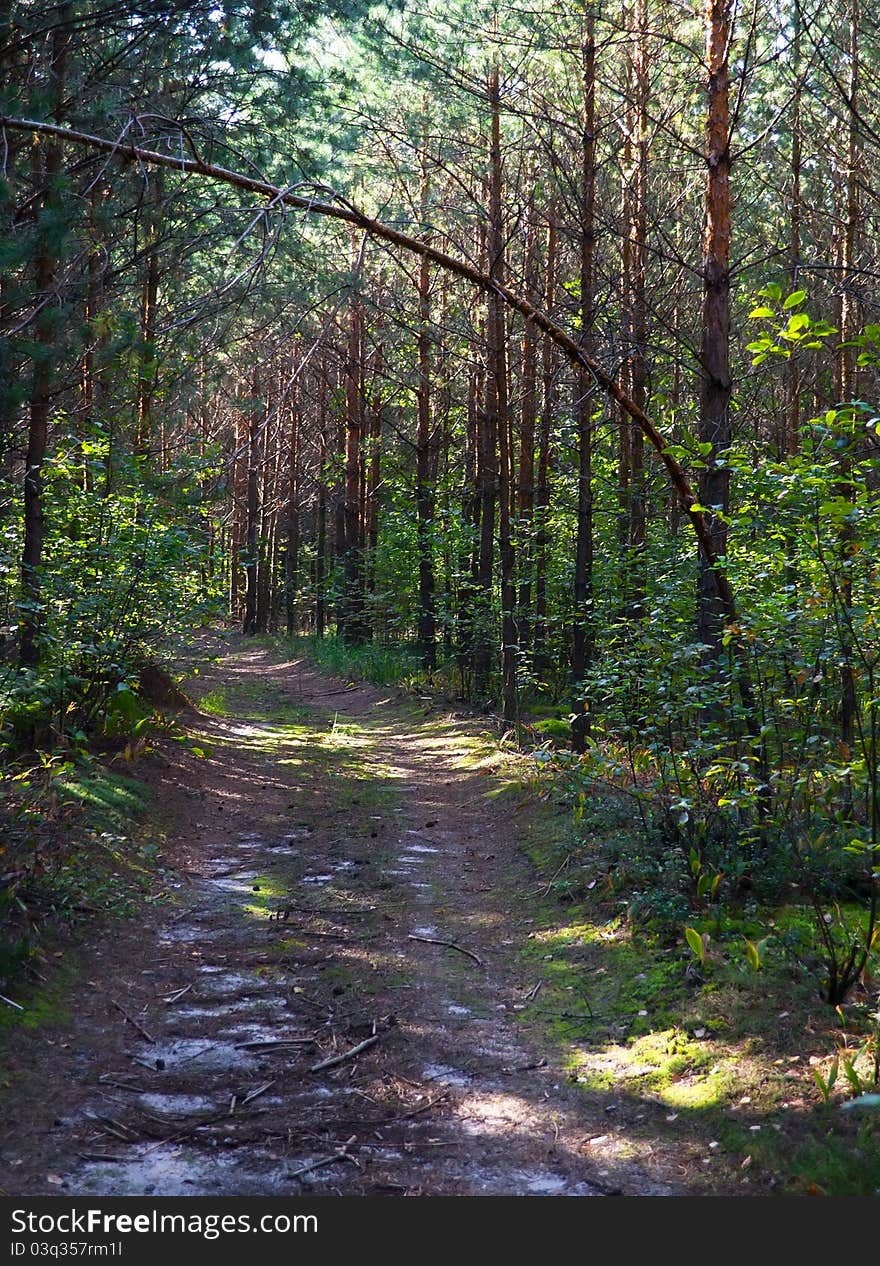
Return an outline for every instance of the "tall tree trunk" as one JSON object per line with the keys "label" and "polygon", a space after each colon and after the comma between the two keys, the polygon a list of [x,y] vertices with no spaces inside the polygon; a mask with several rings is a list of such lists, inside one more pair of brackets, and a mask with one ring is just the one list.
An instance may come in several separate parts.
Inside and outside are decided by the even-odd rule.
{"label": "tall tree trunk", "polygon": [[[545,333],[542,344],[542,394],[538,446],[538,471],[535,501],[535,618],[533,640],[533,662],[535,675],[541,682],[547,677],[550,666],[547,650],[547,566],[550,537],[548,522],[550,499],[550,484],[551,437],[556,405],[556,375],[557,365],[556,348],[551,338]],[[556,214],[555,205],[551,204],[548,213],[544,306],[545,312],[552,313],[556,298],[557,243]]]}
{"label": "tall tree trunk", "polygon": [[[859,124],[861,81],[860,37],[861,0],[850,0],[850,35],[848,97],[849,101],[845,190],[845,217],[842,236],[841,319],[840,323],[839,372],[840,401],[845,405],[857,398],[859,384],[855,350],[849,343],[860,330],[862,315],[857,286],[857,266],[861,232],[861,214],[859,190],[861,159]],[[851,751],[855,737],[857,702],[853,657],[852,610],[853,603],[852,560],[857,550],[854,526],[848,521],[840,531],[840,550],[842,561],[840,588],[841,670],[841,714],[840,737],[845,751]],[[850,427],[842,445],[840,495],[849,501],[853,499],[852,466],[856,453],[854,427]],[[851,788],[847,781],[846,810],[851,809]]]}
{"label": "tall tree trunk", "polygon": [[381,517],[382,461],[382,429],[383,405],[379,385],[384,372],[385,358],[384,346],[380,343],[375,349],[373,360],[373,385],[370,395],[368,410],[366,467],[365,474],[365,547],[368,564],[368,582],[370,594],[376,593],[378,585],[378,552]]}
{"label": "tall tree trunk", "polygon": [[344,396],[345,370],[341,367],[336,374],[333,393],[334,406],[337,410],[335,432],[335,456],[333,478],[333,551],[334,571],[333,604],[337,636],[344,636],[345,614],[346,523],[346,503],[345,486],[347,425],[344,406],[341,402]]}
{"label": "tall tree trunk", "polygon": [[[514,550],[511,531],[511,446],[507,366],[506,308],[500,296],[491,292],[488,297],[487,325],[488,347],[487,383],[487,411],[493,418],[498,441],[499,476],[498,483],[500,591],[502,614],[502,710],[506,720],[515,720],[517,715],[517,670],[518,652],[515,611],[516,598]],[[505,243],[503,205],[503,178],[500,125],[500,84],[497,60],[489,78],[490,128],[489,213],[487,245],[491,274],[503,285],[505,277]]]}
{"label": "tall tree trunk", "polygon": [[326,625],[326,591],[327,519],[327,471],[328,449],[328,420],[327,401],[328,389],[326,367],[323,365],[318,384],[318,458],[315,573],[315,633],[320,638],[324,637]]}
{"label": "tall tree trunk", "polygon": [[247,468],[245,557],[244,566],[246,579],[243,630],[244,634],[256,634],[258,627],[258,590],[260,535],[260,473],[262,462],[263,416],[258,404],[260,389],[259,381],[253,383],[253,397],[249,402]]}
{"label": "tall tree trunk", "polygon": [[[580,687],[592,659],[594,644],[593,577],[593,513],[592,458],[594,382],[586,372],[579,372],[576,377],[576,403],[578,459],[577,524],[573,601],[573,635],[571,673],[575,691],[572,728],[574,750],[583,750],[589,726],[588,706]],[[582,67],[582,114],[579,249],[580,311],[580,346],[589,356],[593,341],[595,268],[595,186],[596,174],[595,17],[592,5],[587,5],[583,20]]]}
{"label": "tall tree trunk", "polygon": [[[418,573],[419,578],[417,628],[418,649],[423,666],[431,673],[436,666],[436,631],[434,545],[435,486],[436,474],[435,448],[431,412],[431,275],[429,261],[423,257],[419,265],[418,283],[417,389],[416,490]],[[429,217],[429,195],[428,138],[426,124],[421,159],[420,215],[422,223],[427,224]]]}
{"label": "tall tree trunk", "polygon": [[[708,85],[705,142],[706,177],[704,249],[702,274],[703,290],[699,440],[709,446],[699,481],[700,503],[708,508],[707,525],[714,555],[724,558],[727,550],[727,530],[723,517],[729,509],[729,471],[727,465],[717,460],[731,444],[730,295],[731,206],[730,169],[730,92],[729,53],[732,34],[733,0],[707,0],[706,20]],[[712,569],[701,550],[699,583],[698,636],[705,648],[703,661],[708,665],[716,664],[721,658],[724,611]]]}
{"label": "tall tree trunk", "polygon": [[278,473],[281,445],[279,440],[281,404],[279,391],[278,402],[273,409],[271,396],[267,395],[263,408],[265,419],[262,440],[262,461],[259,472],[260,477],[257,554],[257,606],[254,632],[262,634],[268,631],[273,601],[273,583],[275,574],[277,506],[279,485]]}
{"label": "tall tree trunk", "polygon": [[[522,346],[520,455],[517,485],[518,495],[517,535],[520,581],[517,608],[517,633],[521,655],[531,651],[533,631],[533,539],[535,508],[535,453],[537,406],[537,329],[531,321],[525,321],[523,331]],[[525,280],[527,295],[532,302],[538,303],[538,285],[536,273],[537,235],[536,213],[533,201],[529,208],[525,249]]]}
{"label": "tall tree trunk", "polygon": [[492,333],[487,319],[485,327],[485,340],[487,351],[486,373],[482,377],[483,402],[477,413],[477,480],[479,491],[479,532],[474,597],[471,618],[473,649],[474,686],[477,692],[484,693],[488,690],[494,657],[493,610],[495,543],[495,514],[498,480],[497,447],[497,420],[493,405],[493,388],[489,364]]}
{"label": "tall tree trunk", "polygon": [[[635,160],[631,188],[629,235],[630,388],[631,398],[641,410],[646,411],[648,400],[648,371],[645,353],[647,338],[646,261],[649,148],[648,0],[636,0],[635,25],[634,90]],[[627,602],[630,612],[637,617],[642,613],[645,595],[644,556],[646,537],[644,438],[640,428],[630,423],[630,490],[629,497]]]}
{"label": "tall tree trunk", "polygon": [[144,221],[143,238],[145,265],[141,296],[140,339],[138,363],[135,450],[140,457],[148,454],[153,436],[153,405],[155,393],[157,367],[155,342],[157,329],[158,297],[160,274],[159,245],[159,229],[163,188],[162,173],[158,171],[154,174],[150,198],[142,213]]}
{"label": "tall tree trunk", "polygon": [[[40,205],[35,266],[35,282],[42,309],[36,320],[34,361],[23,494],[24,523],[21,562],[21,609],[19,635],[19,660],[22,666],[35,667],[40,661],[40,636],[43,626],[41,568],[44,540],[43,469],[47,451],[54,372],[53,357],[57,330],[56,305],[51,298],[56,281],[58,262],[52,242],[57,238],[58,226],[50,222],[61,213],[59,183],[62,170],[62,150],[60,142],[50,139],[34,147],[35,173],[43,187]],[[60,6],[57,23],[51,35],[48,71],[55,123],[62,124],[68,48],[67,25],[71,16],[71,4]]]}
{"label": "tall tree trunk", "polygon": [[364,420],[363,371],[363,307],[359,296],[353,286],[349,303],[349,321],[346,372],[344,515],[345,532],[344,559],[344,593],[342,633],[347,640],[356,643],[366,640],[365,610],[363,517],[361,499]]}
{"label": "tall tree trunk", "polygon": [[300,514],[299,493],[300,400],[297,384],[293,384],[291,394],[287,454],[287,495],[286,518],[285,583],[285,609],[286,631],[289,638],[297,631],[297,605],[299,581]]}
{"label": "tall tree trunk", "polygon": [[466,396],[466,426],[461,501],[461,513],[464,530],[459,562],[460,578],[456,623],[457,627],[458,663],[463,696],[470,699],[474,683],[477,647],[475,614],[478,609],[478,585],[481,532],[481,507],[482,499],[480,453],[482,427],[480,402],[481,386],[479,369],[473,363],[468,369]]}
{"label": "tall tree trunk", "polygon": [[[789,283],[791,291],[797,290],[799,284],[802,247],[801,238],[802,196],[801,183],[802,169],[801,50],[801,17],[800,6],[796,4],[793,18],[792,63],[795,82],[791,124],[792,144],[790,179],[789,262]],[[799,448],[800,410],[800,367],[796,348],[788,361],[788,403],[783,441],[781,448],[784,455],[795,455]]]}

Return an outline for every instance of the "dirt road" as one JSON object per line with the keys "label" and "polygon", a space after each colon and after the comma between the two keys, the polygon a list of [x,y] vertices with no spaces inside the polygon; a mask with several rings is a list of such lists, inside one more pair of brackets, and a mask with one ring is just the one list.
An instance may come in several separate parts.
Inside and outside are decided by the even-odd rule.
{"label": "dirt road", "polygon": [[520,1021],[536,986],[516,948],[528,934],[534,877],[521,853],[515,799],[486,795],[497,781],[478,726],[380,688],[346,685],[269,650],[239,641],[200,680],[199,689],[214,712],[193,722],[200,751],[152,765],[158,807],[175,826],[167,851],[181,877],[174,897],[92,946],[71,989],[66,1023],[20,1033],[13,1045],[3,1152],[6,1193],[206,1195],[387,1194],[603,1195],[675,1192],[611,1128],[604,1107],[577,1090]]}

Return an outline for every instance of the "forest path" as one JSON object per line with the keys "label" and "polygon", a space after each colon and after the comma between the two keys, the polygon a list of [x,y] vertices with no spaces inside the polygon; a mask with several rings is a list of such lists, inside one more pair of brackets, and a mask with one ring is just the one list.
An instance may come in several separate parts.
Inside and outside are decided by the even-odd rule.
{"label": "forest path", "polygon": [[29,1065],[28,1090],[8,1122],[18,1141],[5,1147],[8,1194],[296,1195],[301,1194],[659,1194],[676,1190],[635,1163],[625,1135],[598,1160],[590,1140],[609,1138],[609,1119],[531,1041],[516,1019],[536,985],[516,951],[528,931],[534,877],[518,848],[514,800],[486,795],[498,779],[477,723],[436,712],[392,689],[349,685],[253,643],[239,639],[198,679],[201,697],[223,715],[201,715],[194,729],[205,756],[186,751],[152,771],[160,802],[177,827],[167,852],[189,877],[174,908],[156,907],[150,923],[118,932],[90,952],[89,984],[64,1034],[29,1034],[17,1055]]}

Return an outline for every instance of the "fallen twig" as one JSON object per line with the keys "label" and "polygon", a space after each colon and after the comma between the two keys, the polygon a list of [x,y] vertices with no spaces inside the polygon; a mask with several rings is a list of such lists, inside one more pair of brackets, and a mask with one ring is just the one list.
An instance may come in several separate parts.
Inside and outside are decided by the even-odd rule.
{"label": "fallen twig", "polygon": [[276,1084],[276,1078],[261,1085],[257,1088],[246,1095],[238,1106],[243,1107],[245,1106],[263,1094]]}
{"label": "fallen twig", "polygon": [[449,1098],[449,1091],[444,1091],[443,1093],[404,1113],[383,1119],[379,1124],[383,1126],[412,1118],[434,1107],[445,1100]]}
{"label": "fallen twig", "polygon": [[129,1158],[118,1156],[87,1152],[77,1153],[78,1158],[86,1162],[125,1163]]}
{"label": "fallen twig", "polygon": [[155,1062],[150,1062],[136,1055],[127,1053],[129,1058],[134,1062],[152,1072],[162,1071],[156,1067],[157,1066]]}
{"label": "fallen twig", "polygon": [[171,1005],[177,1001],[193,988],[193,984],[191,983],[167,995],[162,998],[166,1005]]}
{"label": "fallen twig", "polygon": [[444,939],[409,934],[408,939],[424,943],[439,945],[453,949],[475,961],[480,967],[485,967],[484,963],[477,954],[458,944]]}
{"label": "fallen twig", "polygon": [[282,1038],[270,1040],[257,1040],[236,1044],[235,1049],[247,1051],[256,1050],[270,1051],[288,1046],[311,1045],[317,1044],[317,1039],[312,1037],[306,1038]]}
{"label": "fallen twig", "polygon": [[350,1155],[349,1150],[356,1141],[356,1136],[352,1135],[341,1148],[331,1155],[320,1159],[286,1175],[289,1178],[298,1178],[305,1174],[340,1161],[345,1160],[357,1164],[355,1158]]}
{"label": "fallen twig", "polygon": [[561,872],[569,866],[572,859],[571,854],[568,854],[560,865],[553,874],[547,884],[545,888],[534,890],[541,896],[547,896],[552,889],[552,885]]}
{"label": "fallen twig", "polygon": [[131,1092],[141,1094],[146,1093],[143,1087],[120,1081],[113,1079],[109,1074],[102,1074],[98,1079],[99,1084],[103,1086],[110,1086]]}
{"label": "fallen twig", "polygon": [[20,1004],[7,997],[4,995],[0,994],[0,1001],[19,1011],[25,1011],[25,1008]]}
{"label": "fallen twig", "polygon": [[125,1143],[137,1142],[140,1136],[138,1132],[111,1117],[90,1111],[88,1116],[99,1124],[105,1131],[118,1140]]}
{"label": "fallen twig", "polygon": [[354,1058],[377,1043],[381,1035],[374,1034],[346,1051],[317,1063],[309,1069],[309,1073],[316,1073],[336,1066],[350,1059]]}
{"label": "fallen twig", "polygon": [[[329,939],[346,943],[362,943],[378,939],[378,934],[356,934],[337,932],[329,932],[298,927],[295,930],[295,936],[323,939]],[[284,911],[280,912],[276,921],[285,921],[280,917]]]}
{"label": "fallen twig", "polygon": [[[200,1129],[226,1121],[234,1107],[235,1096],[233,1096],[233,1104],[222,1112],[215,1113],[196,1121],[190,1123],[179,1130],[156,1141],[143,1150],[142,1156],[148,1154],[168,1143],[176,1142]],[[243,1107],[264,1093],[275,1084],[275,1080],[264,1083],[246,1096],[235,1107],[239,1108]]]}
{"label": "fallen twig", "polygon": [[157,1040],[144,1028],[144,1026],[136,1019],[114,998],[110,994],[105,994],[111,1003],[123,1016],[141,1035],[148,1043],[155,1045]]}

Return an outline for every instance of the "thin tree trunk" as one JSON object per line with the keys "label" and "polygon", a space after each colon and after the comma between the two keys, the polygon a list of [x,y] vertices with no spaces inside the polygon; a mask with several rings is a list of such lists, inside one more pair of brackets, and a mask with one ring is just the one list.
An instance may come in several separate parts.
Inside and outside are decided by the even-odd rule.
{"label": "thin tree trunk", "polygon": [[159,225],[163,185],[162,172],[156,172],[152,186],[152,197],[144,211],[144,230],[145,270],[141,298],[141,316],[140,347],[138,361],[135,451],[142,456],[149,452],[153,431],[153,406],[156,384],[156,340],[159,281],[160,275],[159,248]]}
{"label": "thin tree trunk", "polygon": [[[592,659],[594,646],[593,576],[593,517],[592,458],[594,381],[589,374],[580,371],[576,378],[576,407],[578,456],[577,525],[573,603],[573,635],[571,672],[574,688],[572,732],[574,750],[583,751],[589,727],[588,705],[580,687]],[[582,52],[582,76],[583,94],[582,117],[579,260],[580,288],[580,347],[590,356],[593,342],[595,251],[595,196],[596,134],[595,99],[595,17],[592,5],[585,10]]]}
{"label": "thin tree trunk", "polygon": [[[709,446],[699,481],[700,504],[708,508],[707,525],[714,557],[725,557],[727,548],[727,528],[723,517],[729,509],[729,468],[718,460],[731,444],[730,294],[731,202],[730,177],[730,95],[729,52],[732,33],[733,0],[707,0],[707,46],[708,91],[705,142],[706,175],[701,358],[701,381],[699,441]],[[701,550],[698,613],[698,637],[705,648],[703,661],[708,665],[717,664],[722,654],[722,638],[725,616],[710,562]]]}
{"label": "thin tree trunk", "polygon": [[[548,521],[550,501],[550,485],[551,438],[556,406],[556,378],[557,362],[555,345],[549,335],[544,334],[542,346],[542,395],[538,447],[538,472],[535,502],[535,618],[533,641],[533,661],[535,674],[540,683],[546,678],[550,666],[547,654],[547,577],[548,547],[550,540]],[[551,204],[548,213],[544,307],[549,314],[555,305],[557,257],[556,205]]]}
{"label": "thin tree trunk", "polygon": [[[477,479],[479,490],[479,544],[476,572],[476,582],[472,615],[474,687],[479,693],[488,691],[493,661],[493,606],[495,539],[495,514],[498,480],[497,447],[497,422],[489,362],[492,353],[487,351],[487,366],[483,381],[484,401],[477,415]],[[485,329],[486,348],[490,348],[492,335],[487,318]],[[490,255],[488,271],[492,271],[492,260]]]}
{"label": "thin tree trunk", "polygon": [[328,434],[327,399],[328,389],[325,365],[324,370],[320,375],[318,387],[318,461],[315,574],[315,633],[320,638],[324,638],[326,625],[326,592],[327,516],[327,468]]}
{"label": "thin tree trunk", "polygon": [[[515,721],[517,714],[517,672],[518,652],[515,615],[516,594],[515,579],[515,558],[511,530],[511,452],[507,363],[506,309],[500,296],[490,292],[487,307],[488,362],[487,369],[487,414],[491,414],[498,440],[499,475],[498,484],[500,590],[502,613],[502,708],[505,719]],[[500,129],[500,85],[497,61],[491,72],[489,81],[490,125],[489,227],[487,243],[491,273],[503,284],[505,277],[505,248],[503,206],[503,178]]]}
{"label": "thin tree trunk", "polygon": [[363,308],[358,294],[352,289],[349,305],[349,324],[346,369],[344,520],[345,527],[344,564],[344,592],[342,634],[347,640],[357,643],[366,639],[364,603],[364,559],[363,524],[361,500],[364,416],[363,381]]}
{"label": "thin tree trunk", "polygon": [[[521,655],[531,651],[533,632],[533,539],[535,512],[535,451],[537,408],[537,332],[533,322],[525,321],[523,330],[522,347],[520,453],[517,487],[518,493],[517,537],[520,580],[517,608],[517,634]],[[525,283],[529,299],[536,303],[538,286],[536,275],[537,231],[535,209],[533,203],[529,209],[525,250]]]}
{"label": "thin tree trunk", "polygon": [[479,370],[472,365],[467,374],[465,447],[461,499],[461,512],[464,528],[463,543],[459,559],[460,582],[457,611],[457,630],[458,662],[463,696],[470,699],[476,664],[476,626],[474,618],[477,604],[481,512],[480,459],[481,412],[480,407],[481,388]]}
{"label": "thin tree trunk", "polygon": [[[418,570],[419,575],[417,629],[418,649],[423,666],[430,672],[436,667],[436,628],[434,550],[433,540],[435,505],[434,481],[436,476],[431,411],[431,331],[430,262],[424,257],[420,262],[418,286],[419,314],[419,328],[417,340],[418,380],[417,390],[416,495]],[[427,162],[423,155],[423,219],[427,219]]]}
{"label": "thin tree trunk", "polygon": [[[861,149],[858,128],[861,82],[860,40],[861,0],[851,0],[848,97],[850,108],[848,115],[845,222],[842,237],[841,313],[839,359],[840,401],[846,404],[856,399],[858,392],[858,375],[855,349],[848,344],[860,330],[861,308],[857,291],[856,270],[861,231],[861,214],[859,192]],[[841,703],[840,738],[845,753],[851,752],[855,738],[857,700],[853,659],[852,610],[853,602],[852,559],[857,549],[855,530],[850,522],[841,529],[840,551],[842,558],[840,589],[841,617]],[[852,501],[853,491],[851,481],[855,442],[851,427],[842,447],[840,496]],[[845,809],[851,810],[852,791],[848,780]]]}
{"label": "thin tree trunk", "polygon": [[246,578],[243,629],[244,634],[255,634],[257,630],[258,584],[260,500],[260,483],[259,478],[262,456],[263,419],[256,403],[260,390],[259,383],[255,381],[253,385],[253,398],[249,401],[247,487],[245,553],[244,569]]}
{"label": "thin tree trunk", "polygon": [[[43,469],[47,451],[54,372],[53,355],[56,339],[56,306],[51,297],[56,281],[58,263],[46,226],[39,226],[35,271],[36,290],[43,307],[36,321],[34,366],[30,401],[29,422],[23,493],[23,542],[21,560],[21,602],[19,660],[23,667],[36,667],[40,660],[40,636],[43,626],[41,567],[44,542]],[[70,20],[71,6],[65,3],[59,10],[59,20],[52,33],[48,68],[55,123],[62,122],[68,47],[67,24]],[[48,216],[57,213],[60,205],[58,183],[62,170],[62,148],[60,140],[50,139],[42,147],[34,146],[34,164],[44,190],[40,203]]]}
{"label": "thin tree trunk", "polygon": [[[648,389],[648,372],[645,351],[647,340],[646,264],[649,145],[648,0],[636,0],[635,31],[636,40],[634,70],[636,141],[629,230],[630,248],[630,392],[633,402],[643,411],[647,409]],[[628,608],[635,617],[642,614],[645,595],[644,555],[646,538],[644,439],[641,429],[630,423],[630,484],[628,538]]]}
{"label": "thin tree trunk", "polygon": [[300,406],[299,393],[295,383],[291,395],[288,440],[285,574],[285,607],[286,629],[288,637],[292,637],[297,630],[297,604],[299,585],[300,510],[299,501],[299,458]]}
{"label": "thin tree trunk", "polygon": [[[792,107],[792,148],[790,178],[789,262],[789,283],[792,291],[797,290],[800,276],[802,246],[801,241],[802,194],[801,187],[802,165],[802,123],[800,74],[801,24],[800,6],[796,4],[793,18],[794,30],[792,45],[792,60],[795,79],[795,91]],[[788,361],[788,404],[782,450],[783,455],[795,455],[799,450],[800,409],[800,368],[796,348]]]}
{"label": "thin tree trunk", "polygon": [[377,384],[381,378],[384,367],[384,348],[381,344],[375,348],[373,359],[373,378],[374,386],[371,392],[368,410],[367,449],[365,456],[365,548],[368,565],[367,572],[367,581],[371,595],[377,590],[378,549],[379,543],[382,476],[382,403]]}

